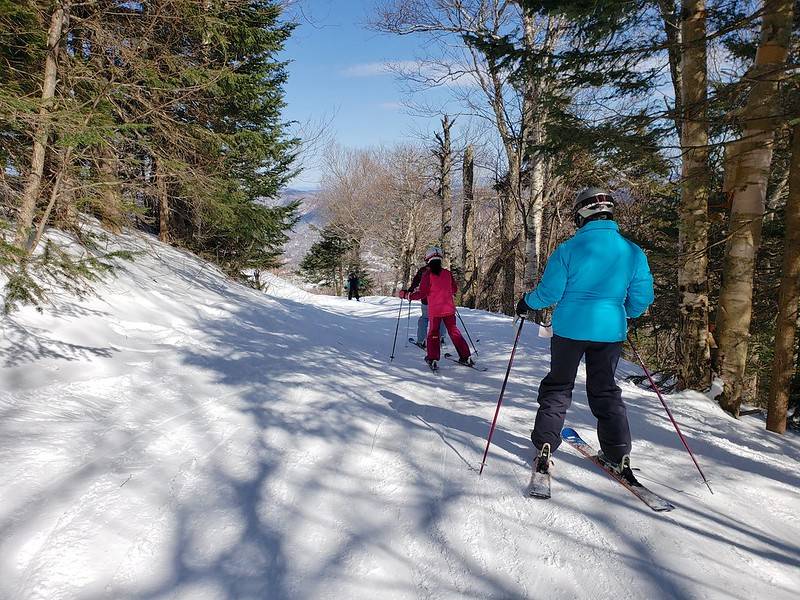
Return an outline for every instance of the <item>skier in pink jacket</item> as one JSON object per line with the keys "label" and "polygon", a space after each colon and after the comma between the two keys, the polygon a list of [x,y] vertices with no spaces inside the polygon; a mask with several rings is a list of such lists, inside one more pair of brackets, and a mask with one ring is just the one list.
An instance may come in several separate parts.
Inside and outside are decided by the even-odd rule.
{"label": "skier in pink jacket", "polygon": [[399,292],[399,296],[411,300],[427,299],[429,318],[426,347],[426,361],[433,371],[437,369],[440,356],[440,323],[443,322],[454,345],[459,355],[459,362],[469,365],[473,365],[470,350],[456,324],[456,309],[453,296],[458,292],[458,287],[450,271],[442,267],[442,250],[434,246],[427,252],[425,258],[426,262],[430,268],[424,274],[417,291],[410,293],[403,291]]}

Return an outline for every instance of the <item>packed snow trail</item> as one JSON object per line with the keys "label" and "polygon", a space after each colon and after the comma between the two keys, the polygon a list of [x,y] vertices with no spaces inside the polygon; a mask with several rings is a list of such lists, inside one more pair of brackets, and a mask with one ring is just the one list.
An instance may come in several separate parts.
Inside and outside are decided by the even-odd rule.
{"label": "packed snow trail", "polygon": [[[551,500],[534,500],[526,495],[533,453],[528,435],[535,415],[535,387],[548,368],[547,342],[530,326],[524,330],[483,477],[476,474],[515,330],[507,317],[462,309],[462,315],[478,343],[484,374],[443,360],[439,377],[426,370],[420,350],[399,338],[395,361],[388,363],[399,300],[375,297],[354,301],[308,294],[274,277],[265,293],[239,286],[196,258],[146,237],[122,236],[114,243],[143,253],[86,301],[58,295],[42,315],[28,308],[3,320],[0,430],[0,599],[49,599],[408,599],[795,598],[800,584],[799,437],[769,435],[757,419],[731,420],[698,393],[669,398],[676,416],[713,485],[716,495],[708,495],[653,393],[622,383],[629,408],[638,478],[678,507],[668,515],[655,513],[565,446],[556,452]],[[596,444],[580,374],[567,424]],[[637,370],[622,364],[619,375]]]}

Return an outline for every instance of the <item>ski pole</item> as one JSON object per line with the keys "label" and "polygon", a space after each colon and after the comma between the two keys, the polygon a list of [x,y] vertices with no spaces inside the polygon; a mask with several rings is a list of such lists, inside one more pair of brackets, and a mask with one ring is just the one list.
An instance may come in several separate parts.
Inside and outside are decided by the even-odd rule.
{"label": "ski pole", "polygon": [[457,309],[456,310],[456,314],[458,318],[461,322],[463,328],[469,340],[472,345],[473,349],[473,353],[477,356],[478,356],[478,352],[473,341],[463,320],[463,319]]}
{"label": "ski pole", "polygon": [[410,337],[409,332],[410,334],[410,328],[411,306],[411,302],[409,299],[408,305],[407,320],[406,341],[404,345],[406,348],[408,345],[408,341]]}
{"label": "ski pole", "polygon": [[481,475],[484,467],[495,428],[501,405],[515,354],[521,331],[525,321],[525,317],[521,317],[520,324],[518,328],[510,356],[504,380],[501,389],[493,419],[489,432],[486,447],[483,456],[479,473]]}
{"label": "ski pole", "polygon": [[393,344],[392,351],[390,358],[390,362],[393,361],[395,355],[395,351],[397,335],[399,330],[399,326],[403,305],[404,299],[400,297],[401,301],[398,313],[396,327]]}
{"label": "ski pole", "polygon": [[645,373],[653,390],[654,390],[665,409],[679,437],[695,465],[709,491],[714,495],[709,483],[697,461],[671,412],[662,395],[658,387],[652,377],[632,340],[628,336],[628,342]]}

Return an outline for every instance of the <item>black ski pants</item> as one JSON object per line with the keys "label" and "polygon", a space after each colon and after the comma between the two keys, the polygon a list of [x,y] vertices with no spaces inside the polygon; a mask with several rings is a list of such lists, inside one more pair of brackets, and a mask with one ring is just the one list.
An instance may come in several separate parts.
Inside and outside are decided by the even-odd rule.
{"label": "black ski pants", "polygon": [[553,452],[561,443],[560,431],[563,427],[567,410],[571,403],[575,380],[581,359],[585,356],[587,380],[586,389],[589,406],[598,423],[597,430],[601,449],[610,460],[619,461],[631,451],[631,437],[625,406],[622,400],[621,389],[616,385],[615,373],[622,349],[622,342],[609,343],[573,340],[555,335],[551,338],[551,370],[540,384],[538,398],[539,406],[532,435],[532,440],[538,451],[544,443],[549,443]]}

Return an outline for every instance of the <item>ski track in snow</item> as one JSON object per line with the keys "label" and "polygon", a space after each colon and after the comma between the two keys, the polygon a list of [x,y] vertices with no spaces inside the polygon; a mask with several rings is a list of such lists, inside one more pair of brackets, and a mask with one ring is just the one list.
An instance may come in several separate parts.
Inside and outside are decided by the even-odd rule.
{"label": "ski track in snow", "polygon": [[[439,375],[426,371],[421,350],[408,344],[404,310],[394,360],[388,361],[399,301],[375,297],[356,302],[314,295],[272,276],[264,293],[230,282],[215,267],[143,235],[115,237],[114,246],[139,252],[136,262],[123,264],[121,277],[100,284],[97,296],[80,301],[58,293],[44,314],[25,308],[2,322],[0,425],[0,599],[266,600],[365,599],[707,599],[794,598],[800,585],[799,438],[792,432],[781,438],[765,432],[759,419],[732,420],[699,393],[667,398],[716,493],[708,494],[653,393],[623,382],[634,439],[634,461],[644,482],[676,505],[675,512],[657,514],[565,445],[556,452],[551,501],[526,496],[533,454],[528,435],[534,419],[536,383],[548,371],[548,344],[529,326],[523,333],[484,474],[477,473],[515,330],[507,317],[461,309],[488,372],[469,371],[443,360]],[[597,443],[580,372],[568,421],[591,443]],[[636,373],[636,366],[623,364],[619,372]]]}

